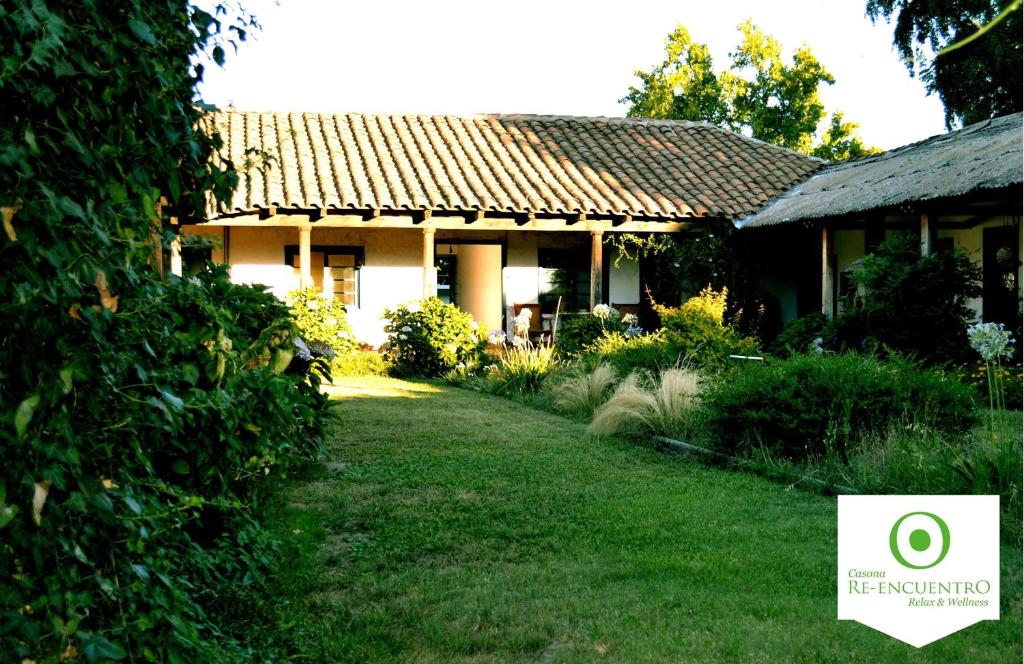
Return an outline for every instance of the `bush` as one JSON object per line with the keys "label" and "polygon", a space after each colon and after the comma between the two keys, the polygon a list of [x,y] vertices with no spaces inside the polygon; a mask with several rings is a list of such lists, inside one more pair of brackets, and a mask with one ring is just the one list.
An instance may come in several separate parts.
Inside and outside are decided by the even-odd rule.
{"label": "bush", "polygon": [[[348,322],[344,305],[335,298],[328,298],[315,288],[289,292],[288,299],[291,315],[305,342],[318,342],[328,345],[337,356],[357,350],[358,346]],[[327,355],[328,351],[320,349],[320,354]]]}
{"label": "bush", "polygon": [[619,376],[625,376],[634,371],[643,370],[658,373],[664,369],[676,366],[681,360],[679,348],[669,342],[665,332],[660,330],[653,333],[630,336],[620,332],[612,332],[599,338],[585,347],[585,355],[592,355],[611,365]]}
{"label": "bush", "polygon": [[338,356],[331,363],[331,373],[333,377],[344,376],[386,376],[391,368],[387,357],[375,351],[365,350],[355,350]]}
{"label": "bush", "polygon": [[674,368],[666,371],[647,388],[638,374],[631,374],[622,381],[608,400],[596,410],[588,431],[597,435],[656,433],[686,436],[693,429],[698,413],[697,397],[700,392],[700,380],[697,374],[689,370]]}
{"label": "bush", "polygon": [[558,365],[553,346],[546,345],[534,345],[525,343],[502,350],[495,364],[490,367],[487,373],[488,390],[498,394],[528,394],[537,392],[545,379]]}
{"label": "bush", "polygon": [[666,341],[677,357],[683,357],[705,371],[718,372],[730,366],[729,355],[753,355],[759,350],[755,339],[742,337],[724,322],[727,296],[727,289],[717,292],[708,287],[704,289],[699,296],[690,299],[678,308],[659,306],[654,307],[661,318]]}
{"label": "bush", "polygon": [[705,396],[710,429],[716,432],[721,446],[729,453],[749,454],[761,445],[773,457],[797,460],[819,458],[830,455],[845,460],[858,439],[866,434],[883,432],[892,426],[927,426],[941,433],[965,432],[975,421],[973,391],[950,375],[920,367],[895,357],[889,361],[848,353],[840,355],[805,354],[782,360],[748,364],[711,388]]}
{"label": "bush", "polygon": [[608,364],[601,364],[589,372],[577,369],[574,375],[567,376],[552,388],[553,404],[558,411],[578,416],[590,417],[598,407],[606,401],[616,381],[615,371]]}
{"label": "bush", "polygon": [[389,320],[384,329],[390,336],[384,347],[390,358],[392,373],[399,376],[440,377],[458,365],[478,361],[485,345],[485,340],[480,334],[478,325],[468,313],[435,297],[431,297],[411,306],[403,305],[394,310],[386,310],[383,315]]}
{"label": "bush", "polygon": [[771,354],[784,358],[796,354],[801,354],[811,351],[816,340],[823,338],[824,330],[829,320],[822,313],[813,313],[795,319],[787,323],[768,349]]}
{"label": "bush", "polygon": [[587,346],[594,343],[607,334],[624,333],[627,327],[618,316],[618,312],[613,308],[605,306],[596,313],[561,315],[558,326],[556,342],[559,352],[565,356],[569,357],[581,354]]}
{"label": "bush", "polygon": [[855,350],[890,349],[919,359],[931,365],[973,360],[965,331],[975,314],[967,305],[968,299],[980,296],[980,268],[960,251],[938,252],[922,258],[916,239],[899,235],[887,241],[874,253],[863,257],[860,269],[853,273],[854,282],[866,293],[861,297],[855,297],[833,321],[828,328],[827,338],[833,348]]}
{"label": "bush", "polygon": [[[256,482],[288,457],[311,457],[320,449],[326,420],[326,400],[318,391],[318,376],[287,373],[295,357],[297,332],[282,303],[256,288],[231,284],[223,266],[183,279],[142,275],[138,284],[119,284],[116,304],[89,306],[87,298],[61,321],[70,346],[53,369],[55,381],[27,396],[13,392],[8,382],[0,390],[0,404],[19,402],[15,429],[0,431],[3,475],[0,485],[0,567],[19,572],[0,581],[3,622],[0,651],[51,662],[70,645],[93,659],[117,659],[129,651],[171,652],[180,661],[220,661],[229,652],[241,660],[244,647],[224,635],[216,616],[237,610],[224,602],[243,588],[253,594],[266,580],[275,546],[250,514]],[[23,337],[19,347],[31,353],[33,344]]]}

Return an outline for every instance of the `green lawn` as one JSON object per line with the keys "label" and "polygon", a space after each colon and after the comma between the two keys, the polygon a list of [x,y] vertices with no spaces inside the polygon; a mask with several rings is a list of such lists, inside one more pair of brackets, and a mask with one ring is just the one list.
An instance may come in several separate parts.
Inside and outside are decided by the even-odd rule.
{"label": "green lawn", "polygon": [[925,661],[1020,662],[1021,645],[1021,551],[1004,547],[1002,621],[981,623],[918,651],[859,624],[835,620],[835,498],[796,491],[750,474],[715,469],[630,442],[588,439],[580,424],[505,400],[441,386],[384,379],[352,379],[332,389],[342,418],[324,463],[286,481],[271,513],[272,526],[294,550],[278,581],[282,596],[277,637],[300,661],[822,661]]}

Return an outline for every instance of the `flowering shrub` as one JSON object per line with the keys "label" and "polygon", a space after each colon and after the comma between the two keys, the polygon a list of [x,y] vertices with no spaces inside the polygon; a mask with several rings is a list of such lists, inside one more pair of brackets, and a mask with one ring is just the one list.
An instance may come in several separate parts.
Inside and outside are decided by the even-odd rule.
{"label": "flowering shrub", "polygon": [[314,350],[323,355],[342,354],[353,351],[358,347],[347,320],[345,306],[337,299],[324,297],[320,291],[314,288],[289,292],[287,301],[290,307],[290,313],[305,342],[319,342],[330,347],[330,351],[320,346]]}
{"label": "flowering shrub", "polygon": [[393,374],[401,376],[417,376],[440,377],[461,363],[477,362],[485,344],[477,323],[471,316],[454,305],[444,303],[439,298],[433,297],[414,304],[385,311],[384,315],[388,322],[384,328],[389,337],[383,349],[390,355]]}

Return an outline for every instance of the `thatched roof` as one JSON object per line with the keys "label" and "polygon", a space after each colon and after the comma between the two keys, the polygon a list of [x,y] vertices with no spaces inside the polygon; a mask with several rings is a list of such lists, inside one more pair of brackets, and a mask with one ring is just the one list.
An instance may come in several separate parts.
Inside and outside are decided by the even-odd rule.
{"label": "thatched roof", "polygon": [[1022,113],[1016,113],[971,125],[960,130],[934,137],[873,156],[829,166],[785,193],[766,207],[740,223],[743,228],[761,227],[802,220],[841,216],[918,201],[961,196],[982,190],[1003,188],[1022,183]]}
{"label": "thatched roof", "polygon": [[[242,214],[269,209],[301,209],[456,212],[621,217],[669,221],[695,217],[742,219],[821,167],[824,162],[704,123],[634,119],[515,115],[448,116],[230,112],[212,113],[212,124],[224,141],[222,155],[232,161],[242,177],[231,202],[221,214]],[[270,157],[266,162],[251,157],[258,154]]]}

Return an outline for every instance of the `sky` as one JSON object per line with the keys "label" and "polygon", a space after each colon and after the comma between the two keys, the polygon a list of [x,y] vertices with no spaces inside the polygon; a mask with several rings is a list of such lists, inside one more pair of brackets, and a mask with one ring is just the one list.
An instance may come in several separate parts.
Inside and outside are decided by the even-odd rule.
{"label": "sky", "polygon": [[820,90],[827,111],[839,110],[858,125],[866,144],[888,149],[944,132],[943,109],[937,96],[926,96],[921,81],[911,78],[892,46],[892,27],[883,21],[874,26],[864,15],[864,0],[631,0],[578,2],[574,0],[412,0],[280,0],[244,0],[245,7],[257,15],[263,29],[229,56],[223,69],[210,64],[199,92],[205,101],[246,110],[438,114],[523,113],[593,116],[623,116],[628,107],[617,102],[636,81],[634,70],[648,70],[663,60],[665,37],[681,22],[695,40],[709,45],[717,68],[722,69],[739,40],[738,25],[748,18],[782,43],[785,56],[806,43],[837,82]]}

